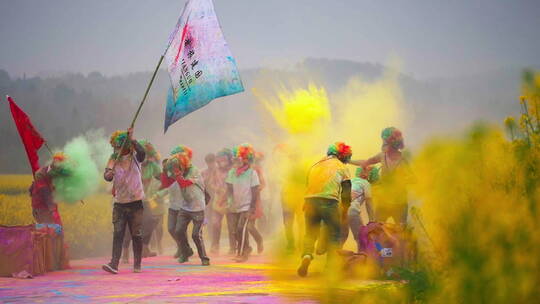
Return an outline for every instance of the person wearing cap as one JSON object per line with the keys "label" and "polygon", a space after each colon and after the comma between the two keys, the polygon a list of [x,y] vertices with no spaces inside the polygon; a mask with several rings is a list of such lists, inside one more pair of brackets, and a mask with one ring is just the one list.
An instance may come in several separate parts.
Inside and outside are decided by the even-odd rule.
{"label": "person wearing cap", "polygon": [[[352,155],[352,151],[351,147],[342,142],[337,142],[329,147],[327,151],[327,156],[313,165],[308,172],[304,209],[306,230],[305,231],[303,250],[301,263],[297,271],[299,276],[304,277],[308,274],[308,269],[310,264],[313,259],[314,245],[319,236],[320,228],[322,222],[327,228],[328,238],[327,267],[333,267],[329,263],[333,261],[340,244],[340,229],[342,221],[346,223],[347,217],[347,210],[351,201],[351,183],[349,173],[346,166]],[[341,214],[339,204],[340,200],[342,205]]]}

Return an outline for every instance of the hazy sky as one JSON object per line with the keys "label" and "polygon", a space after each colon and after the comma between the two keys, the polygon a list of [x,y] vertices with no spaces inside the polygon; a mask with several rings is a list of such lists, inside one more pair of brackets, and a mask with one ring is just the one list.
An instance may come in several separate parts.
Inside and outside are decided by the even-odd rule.
{"label": "hazy sky", "polygon": [[[385,63],[391,55],[400,58],[405,72],[421,77],[468,74],[506,67],[540,66],[540,0],[465,0],[461,1],[411,0],[350,0],[213,0],[227,39],[240,67],[274,66],[283,67],[309,57],[326,57]],[[32,75],[41,72],[84,72],[99,71],[107,75],[152,70],[165,46],[166,40],[183,7],[185,0],[0,0],[0,67],[15,76]]]}

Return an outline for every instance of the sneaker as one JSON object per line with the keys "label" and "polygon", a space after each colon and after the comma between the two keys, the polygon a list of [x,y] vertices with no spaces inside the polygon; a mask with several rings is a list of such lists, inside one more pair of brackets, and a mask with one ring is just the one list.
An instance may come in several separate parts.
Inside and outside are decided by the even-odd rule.
{"label": "sneaker", "polygon": [[179,263],[184,263],[189,261],[189,258],[185,256],[181,255],[179,255],[181,256],[177,259]]}
{"label": "sneaker", "polygon": [[304,277],[307,276],[308,272],[308,269],[312,259],[310,256],[306,255],[302,258],[302,260],[301,264],[297,271],[297,273],[300,277]]}
{"label": "sneaker", "polygon": [[188,247],[188,253],[187,258],[188,258],[194,255],[194,252],[191,247]]}
{"label": "sneaker", "polygon": [[134,267],[133,270],[134,273],[141,273],[142,272],[141,267]]}
{"label": "sneaker", "polygon": [[102,265],[102,269],[107,272],[114,274],[118,274],[118,269],[111,266],[110,264],[111,263]]}
{"label": "sneaker", "polygon": [[201,265],[204,266],[209,266],[210,264],[210,260],[202,260],[202,261]]}

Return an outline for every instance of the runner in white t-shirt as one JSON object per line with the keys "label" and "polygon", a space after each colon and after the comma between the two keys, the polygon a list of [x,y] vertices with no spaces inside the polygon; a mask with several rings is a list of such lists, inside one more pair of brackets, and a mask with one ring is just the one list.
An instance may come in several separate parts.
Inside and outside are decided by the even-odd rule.
{"label": "runner in white t-shirt", "polygon": [[247,229],[249,218],[255,212],[256,204],[259,194],[259,188],[260,182],[256,171],[251,168],[254,158],[254,150],[252,146],[248,144],[243,144],[233,148],[233,154],[235,159],[233,168],[229,172],[226,180],[227,188],[227,197],[229,201],[229,208],[231,223],[231,227],[235,228],[233,236],[236,246],[237,253],[235,260],[239,262],[243,262],[247,260],[252,249],[249,245],[249,237]]}

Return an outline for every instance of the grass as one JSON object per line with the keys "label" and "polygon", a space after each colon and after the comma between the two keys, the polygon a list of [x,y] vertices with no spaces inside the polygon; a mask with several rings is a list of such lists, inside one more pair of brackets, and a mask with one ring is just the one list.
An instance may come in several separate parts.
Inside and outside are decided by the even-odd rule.
{"label": "grass", "polygon": [[[101,256],[109,254],[109,250],[112,236],[112,223],[111,225],[112,202],[111,195],[106,193],[104,190],[100,193],[89,197],[84,200],[85,204],[79,202],[72,204],[59,203],[59,208],[63,223],[65,227],[65,236],[66,242],[69,246],[70,254],[72,258],[95,256]],[[32,179],[32,175],[0,175],[0,225],[14,226],[15,225],[28,225],[34,222],[32,215],[31,200],[27,190],[31,183]]]}

